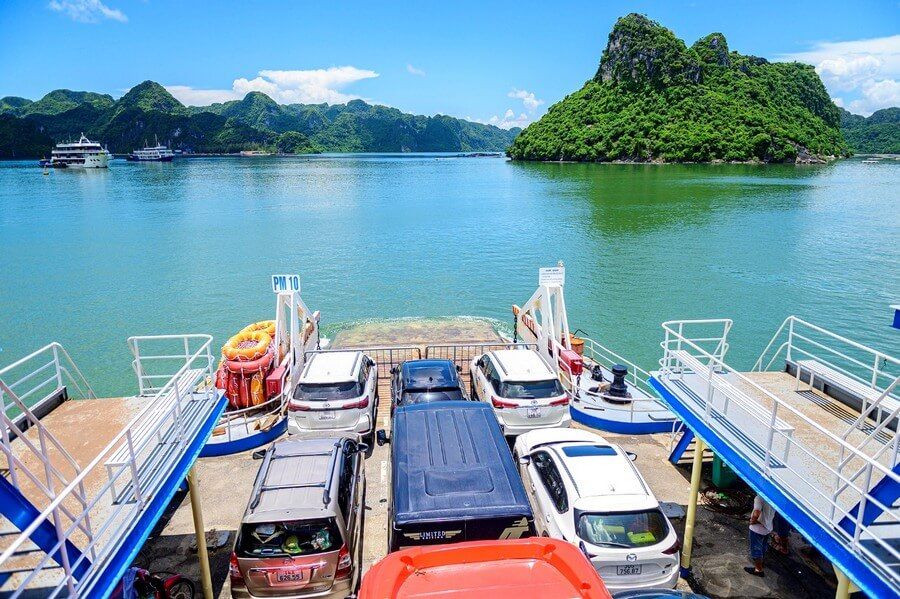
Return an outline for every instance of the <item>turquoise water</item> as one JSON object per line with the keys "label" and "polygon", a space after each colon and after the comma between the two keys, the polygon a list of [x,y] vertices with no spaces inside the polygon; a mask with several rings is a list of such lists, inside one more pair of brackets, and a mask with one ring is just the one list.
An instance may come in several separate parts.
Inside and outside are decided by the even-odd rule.
{"label": "turquoise water", "polygon": [[792,313],[899,355],[900,332],[890,328],[888,304],[900,302],[900,163],[867,165],[853,159],[822,166],[516,164],[501,159],[353,155],[311,158],[219,158],[182,160],[169,164],[134,164],[116,161],[108,171],[54,171],[45,176],[31,162],[0,162],[0,365],[56,339],[65,345],[101,395],[135,388],[125,341],[129,335],[187,332],[210,332],[218,345],[244,324],[273,315],[270,273],[300,273],[306,303],[322,312],[325,331],[354,321],[412,316],[473,315],[511,322],[510,304],[525,302],[537,286],[537,268],[565,261],[570,323],[648,368],[659,358],[660,321],[676,318],[733,317],[732,360],[749,367],[784,318]]}

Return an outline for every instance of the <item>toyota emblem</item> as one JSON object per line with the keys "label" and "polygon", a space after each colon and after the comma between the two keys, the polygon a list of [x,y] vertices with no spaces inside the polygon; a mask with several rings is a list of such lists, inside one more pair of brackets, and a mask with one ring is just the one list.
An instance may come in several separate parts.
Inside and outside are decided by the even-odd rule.
{"label": "toyota emblem", "polygon": [[630,562],[633,562],[637,560],[637,555],[633,553],[629,553],[626,557],[626,560]]}
{"label": "toyota emblem", "polygon": [[323,406],[323,408],[327,409],[330,408],[330,404],[328,403],[324,403]]}

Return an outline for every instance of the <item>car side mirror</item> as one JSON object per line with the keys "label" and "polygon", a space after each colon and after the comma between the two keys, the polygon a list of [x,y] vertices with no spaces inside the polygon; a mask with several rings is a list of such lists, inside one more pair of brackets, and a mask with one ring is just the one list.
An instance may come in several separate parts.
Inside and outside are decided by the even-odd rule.
{"label": "car side mirror", "polygon": [[459,374],[460,373],[462,372],[462,368],[461,365],[456,365],[456,370]]}
{"label": "car side mirror", "polygon": [[366,443],[358,443],[356,448],[356,452],[359,453],[367,453],[369,450],[369,445]]}
{"label": "car side mirror", "polygon": [[519,458],[519,464],[525,466],[529,465],[531,461],[531,460],[530,456],[523,456]]}
{"label": "car side mirror", "polygon": [[480,357],[476,362],[476,366],[481,367],[484,365],[484,357]]}
{"label": "car side mirror", "polygon": [[394,366],[390,369],[390,373],[393,374],[397,374],[398,370],[399,372],[399,368],[398,366]]}
{"label": "car side mirror", "polygon": [[382,446],[386,444],[391,442],[388,436],[386,430],[380,429],[376,431],[376,442],[378,446]]}
{"label": "car side mirror", "polygon": [[628,451],[626,451],[626,454],[632,462],[636,461],[638,457],[636,453]]}

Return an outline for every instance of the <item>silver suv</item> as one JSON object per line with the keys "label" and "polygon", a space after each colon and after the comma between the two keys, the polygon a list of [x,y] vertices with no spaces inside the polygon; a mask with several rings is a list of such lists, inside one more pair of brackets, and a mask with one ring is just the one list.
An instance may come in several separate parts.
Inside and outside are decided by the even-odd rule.
{"label": "silver suv", "polygon": [[308,358],[288,406],[289,414],[288,433],[304,435],[319,431],[332,431],[336,434],[357,433],[371,446],[374,439],[376,417],[378,406],[378,371],[375,362],[360,351],[350,350],[342,351],[323,350],[308,353]]}
{"label": "silver suv", "polygon": [[319,439],[289,439],[273,444],[265,453],[236,540],[230,563],[231,591],[235,599],[253,599],[259,597],[302,598],[343,598],[356,592],[361,574],[365,489],[364,453],[366,446],[350,438],[336,436]]}

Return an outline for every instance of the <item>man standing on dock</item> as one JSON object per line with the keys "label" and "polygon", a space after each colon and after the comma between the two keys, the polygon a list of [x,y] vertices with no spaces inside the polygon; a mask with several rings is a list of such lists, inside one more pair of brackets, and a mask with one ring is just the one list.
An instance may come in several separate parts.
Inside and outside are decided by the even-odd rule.
{"label": "man standing on dock", "polygon": [[760,577],[764,576],[763,565],[763,560],[768,543],[768,538],[773,529],[774,510],[764,499],[757,494],[754,499],[753,509],[749,523],[749,535],[750,557],[755,565],[744,567],[745,571],[752,575]]}

